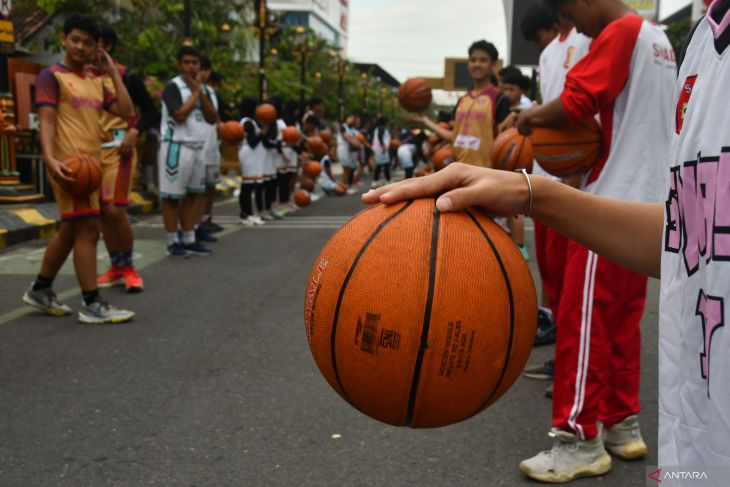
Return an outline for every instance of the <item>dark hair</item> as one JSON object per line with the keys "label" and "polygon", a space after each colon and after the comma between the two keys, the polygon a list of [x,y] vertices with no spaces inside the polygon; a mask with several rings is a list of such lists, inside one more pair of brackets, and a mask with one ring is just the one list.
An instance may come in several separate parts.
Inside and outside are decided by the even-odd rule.
{"label": "dark hair", "polygon": [[68,17],[67,17],[64,23],[63,31],[65,35],[69,35],[75,28],[88,34],[96,41],[98,41],[100,37],[100,27],[96,20],[86,15],[78,14],[72,14]]}
{"label": "dark hair", "polygon": [[220,84],[222,81],[222,76],[219,72],[215,71],[212,71],[210,75],[209,82],[216,84]]}
{"label": "dark hair", "polygon": [[503,84],[509,84],[518,86],[521,89],[526,92],[530,89],[530,79],[523,75],[521,71],[509,69],[506,68],[500,71],[500,75]]}
{"label": "dark hair", "polygon": [[189,55],[187,56],[192,56],[196,57],[201,61],[201,53],[197,49],[192,46],[187,45],[183,45],[178,49],[177,56],[177,61],[180,62],[184,56]]}
{"label": "dark hair", "polygon": [[553,9],[544,2],[531,6],[521,21],[521,28],[523,36],[527,41],[531,42],[535,41],[540,30],[550,30],[559,22]]}
{"label": "dark hair", "polygon": [[118,38],[117,33],[113,26],[103,20],[98,22],[100,38],[105,45],[106,46],[112,46],[106,51],[110,54],[112,54],[118,42]]}
{"label": "dark hair", "polygon": [[484,40],[480,40],[473,43],[469,48],[468,53],[470,57],[473,52],[477,50],[486,52],[494,63],[496,61],[499,59],[499,54],[497,48],[491,43]]}
{"label": "dark hair", "polygon": [[274,95],[269,98],[268,102],[275,107],[277,114],[277,118],[281,118],[283,112],[284,102],[284,98],[279,95]]}
{"label": "dark hair", "polygon": [[309,107],[314,107],[314,106],[323,104],[323,99],[317,96],[315,96],[311,98],[308,103]]}
{"label": "dark hair", "polygon": [[200,66],[201,70],[210,70],[212,69],[212,65],[211,61],[209,57],[205,55],[201,55],[200,58]]}
{"label": "dark hair", "polygon": [[242,99],[239,105],[239,112],[242,118],[248,117],[249,118],[255,118],[255,112],[258,105],[258,100],[253,97],[246,97]]}

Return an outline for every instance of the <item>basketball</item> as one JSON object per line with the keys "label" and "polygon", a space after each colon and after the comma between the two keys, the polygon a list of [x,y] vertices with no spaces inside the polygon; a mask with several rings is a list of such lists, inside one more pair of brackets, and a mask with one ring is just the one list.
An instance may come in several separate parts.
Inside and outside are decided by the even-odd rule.
{"label": "basketball", "polygon": [[256,119],[263,125],[268,125],[275,122],[277,118],[277,113],[275,107],[272,105],[267,103],[263,103],[256,108],[255,115]]}
{"label": "basketball", "polygon": [[428,144],[432,147],[436,146],[441,140],[440,136],[438,134],[434,133],[427,139]]}
{"label": "basketball", "polygon": [[301,176],[300,181],[300,188],[304,189],[308,191],[313,191],[315,186],[315,182],[314,179],[305,174]]}
{"label": "basketball", "polygon": [[366,143],[366,138],[364,134],[360,132],[357,132],[355,136],[355,137],[361,145]]}
{"label": "basketball", "polygon": [[319,132],[319,135],[322,139],[324,143],[329,145],[331,141],[332,135],[331,131],[328,129],[324,129]]}
{"label": "basketball", "polygon": [[562,127],[545,127],[535,128],[530,136],[532,143],[534,158],[546,172],[558,177],[568,177],[584,173],[590,169],[597,161],[600,155],[602,146],[602,134],[599,124],[592,118],[576,121],[572,121]]}
{"label": "basketball", "polygon": [[303,169],[303,173],[311,178],[317,178],[321,173],[322,169],[320,163],[316,161],[309,161],[304,164]]}
{"label": "basketball", "polygon": [[87,154],[75,154],[66,158],[65,163],[70,172],[69,176],[74,179],[73,183],[64,184],[65,189],[72,195],[79,198],[83,198],[87,197],[99,189],[101,183],[102,175],[100,163],[94,158]]}
{"label": "basketball", "polygon": [[416,170],[414,174],[416,178],[417,177],[422,177],[426,176],[426,172],[425,169],[421,168],[421,169]]}
{"label": "basketball", "polygon": [[301,136],[299,130],[294,126],[287,126],[282,132],[282,137],[285,143],[290,146],[295,146],[299,141]]}
{"label": "basketball", "polygon": [[446,130],[450,130],[450,126],[448,122],[442,121],[437,123],[438,126]]}
{"label": "basketball", "polygon": [[317,154],[321,151],[324,144],[323,139],[319,136],[310,136],[307,140],[307,145],[310,152]]}
{"label": "basketball", "polygon": [[444,426],[467,419],[493,404],[507,391],[520,374],[532,350],[536,330],[537,306],[535,286],[527,265],[507,233],[486,216],[474,209],[440,214],[433,199],[421,199],[387,206],[379,205],[363,211],[334,234],[315,261],[305,292],[304,314],[305,330],[313,357],[325,379],[343,399],[367,415],[388,424],[418,428]]}
{"label": "basketball", "polygon": [[243,141],[245,134],[243,126],[238,121],[229,121],[220,125],[219,131],[221,140],[225,143],[231,145],[237,145]]}
{"label": "basketball", "polygon": [[423,169],[426,172],[424,173],[429,173],[433,172],[433,169],[431,165],[429,164],[424,164]]}
{"label": "basketball", "polygon": [[420,113],[427,109],[430,105],[432,101],[432,93],[431,88],[425,80],[420,78],[413,78],[405,81],[400,87],[397,96],[400,105],[407,111],[415,113]]}
{"label": "basketball", "polygon": [[330,150],[328,145],[324,142],[320,147],[319,151],[315,154],[318,156],[321,157],[328,155]]}
{"label": "basketball", "polygon": [[301,207],[305,207],[309,205],[311,201],[311,196],[308,190],[300,189],[295,192],[294,196],[294,200],[297,206]]}
{"label": "basketball", "polygon": [[451,146],[445,146],[436,151],[432,159],[432,163],[437,171],[442,169],[451,162],[453,162],[453,157],[452,150]]}
{"label": "basketball", "polygon": [[401,144],[399,140],[397,139],[391,139],[391,140],[389,144],[389,149],[392,150],[396,150],[399,148]]}
{"label": "basketball", "polygon": [[491,149],[490,157],[495,169],[511,171],[526,169],[530,172],[532,171],[533,157],[532,142],[529,138],[520,134],[515,127],[503,132],[495,139]]}

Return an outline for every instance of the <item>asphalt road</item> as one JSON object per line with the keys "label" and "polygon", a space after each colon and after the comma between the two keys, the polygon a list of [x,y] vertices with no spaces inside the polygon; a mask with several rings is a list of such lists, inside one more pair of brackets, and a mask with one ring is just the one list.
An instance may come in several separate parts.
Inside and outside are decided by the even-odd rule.
{"label": "asphalt road", "polygon": [[[172,260],[166,257],[159,216],[144,217],[136,225],[138,261],[147,289],[141,295],[127,295],[118,288],[103,293],[113,304],[136,310],[138,319],[125,326],[81,326],[73,317],[57,318],[42,316],[23,307],[20,297],[37,271],[44,242],[31,243],[0,253],[0,487],[69,486],[508,486],[533,485],[516,468],[521,460],[549,447],[550,401],[542,396],[547,383],[520,378],[499,402],[473,419],[447,428],[423,430],[396,428],[371,420],[349,406],[324,382],[311,357],[304,333],[302,312],[305,283],[315,257],[334,230],[362,207],[356,197],[324,199],[278,224],[250,230],[236,225],[236,204],[219,204],[217,218],[228,226],[212,257]],[[657,340],[658,283],[652,280],[643,324],[642,427],[651,452],[645,461],[629,463],[614,459],[613,471],[599,479],[583,479],[571,485],[629,486],[645,484],[645,465],[656,464]],[[69,265],[55,284],[57,292],[76,310],[81,300]],[[535,348],[530,364],[550,358],[552,347]],[[107,265],[100,251],[100,269]]]}

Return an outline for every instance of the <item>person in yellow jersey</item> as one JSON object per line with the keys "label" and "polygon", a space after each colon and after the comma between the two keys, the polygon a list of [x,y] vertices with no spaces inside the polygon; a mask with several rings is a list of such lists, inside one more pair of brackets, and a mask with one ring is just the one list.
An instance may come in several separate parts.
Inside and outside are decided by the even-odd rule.
{"label": "person in yellow jersey", "polygon": [[495,85],[493,71],[499,56],[498,51],[493,44],[483,39],[473,43],[469,49],[468,69],[473,81],[473,88],[458,100],[455,110],[453,130],[443,128],[422,113],[411,119],[421,123],[444,139],[452,142],[454,160],[472,165],[491,168],[490,150],[499,124],[510,115],[511,102]]}

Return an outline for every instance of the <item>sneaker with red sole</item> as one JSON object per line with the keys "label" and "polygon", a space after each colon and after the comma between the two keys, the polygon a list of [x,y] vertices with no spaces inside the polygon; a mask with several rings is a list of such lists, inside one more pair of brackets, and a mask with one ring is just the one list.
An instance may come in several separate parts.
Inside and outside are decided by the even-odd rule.
{"label": "sneaker with red sole", "polygon": [[101,288],[108,288],[116,285],[120,285],[124,284],[124,277],[121,272],[117,267],[110,266],[104,274],[97,278],[97,285]]}
{"label": "sneaker with red sole", "polygon": [[132,293],[142,292],[144,288],[143,280],[136,270],[134,266],[128,266],[120,269],[123,279],[126,291]]}

